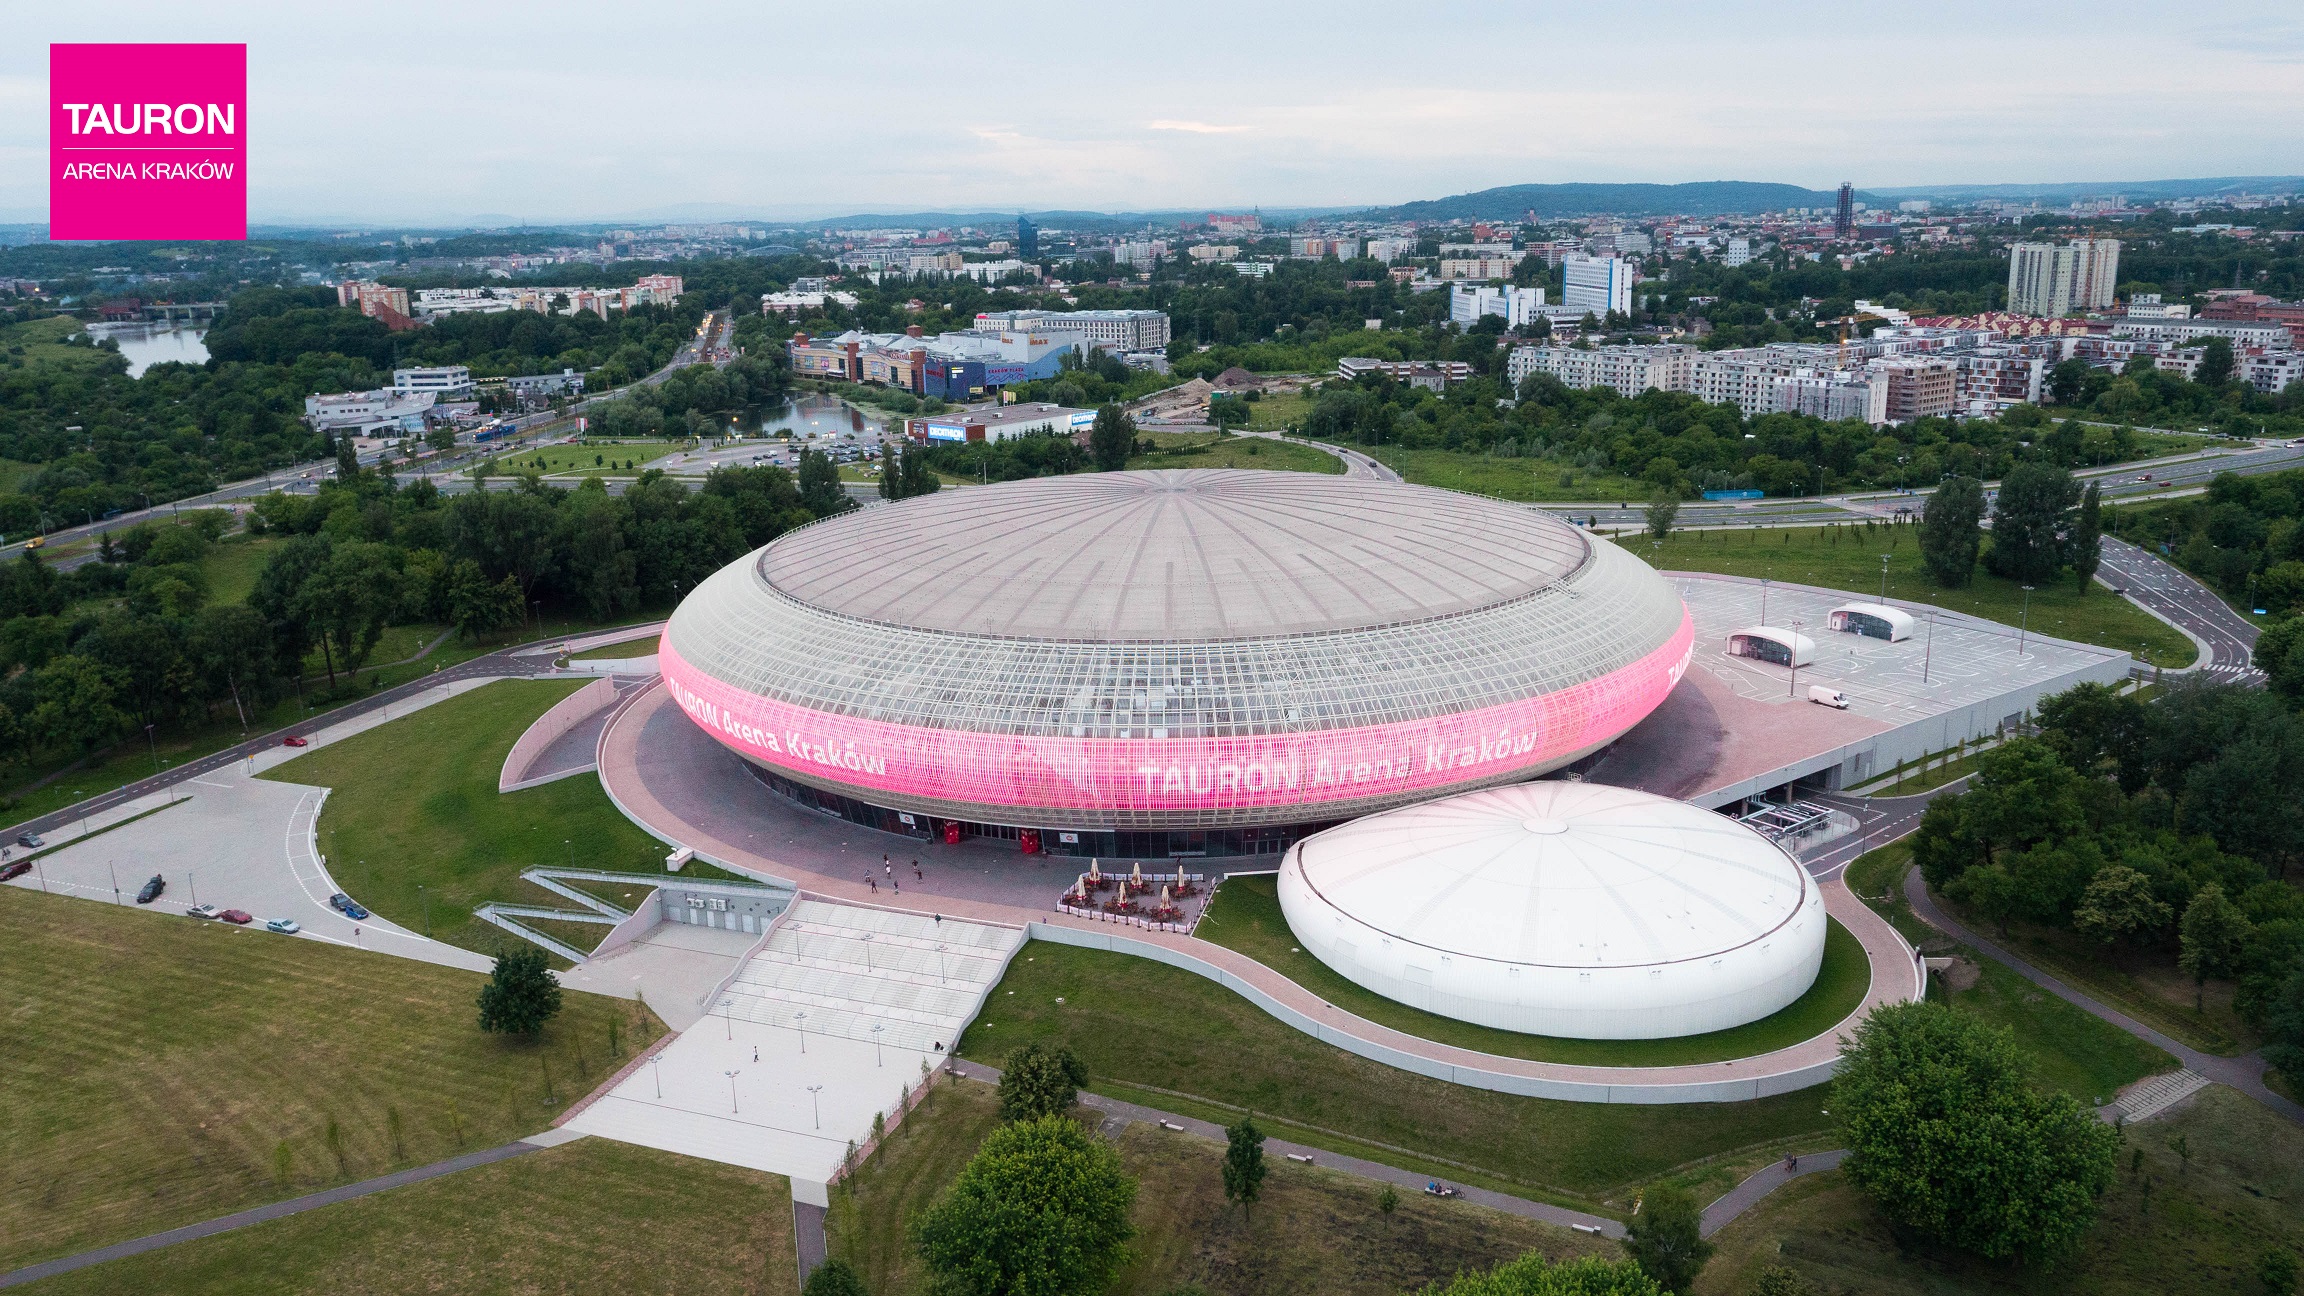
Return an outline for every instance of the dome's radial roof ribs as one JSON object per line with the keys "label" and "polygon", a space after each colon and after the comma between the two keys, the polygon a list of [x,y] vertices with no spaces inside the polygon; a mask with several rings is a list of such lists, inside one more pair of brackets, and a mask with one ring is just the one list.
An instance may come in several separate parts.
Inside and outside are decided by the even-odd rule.
{"label": "dome's radial roof ribs", "polygon": [[1401,623],[1457,614],[1515,599],[1576,571],[1587,559],[1589,544],[1575,529],[1541,511],[1452,492],[1312,474],[1189,470],[1090,474],[949,490],[890,509],[862,510],[789,536],[761,554],[759,572],[773,587],[801,602],[835,614],[925,630],[1061,640],[1215,640],[1287,635]]}
{"label": "dome's radial roof ribs", "polygon": [[1323,903],[1380,933],[1443,953],[1523,965],[1586,968],[1642,966],[1707,959],[1766,939],[1796,914],[1808,896],[1808,879],[1798,864],[1758,832],[1712,812],[1646,793],[1594,784],[1539,782],[1476,792],[1380,814],[1308,839],[1301,847],[1304,879]]}

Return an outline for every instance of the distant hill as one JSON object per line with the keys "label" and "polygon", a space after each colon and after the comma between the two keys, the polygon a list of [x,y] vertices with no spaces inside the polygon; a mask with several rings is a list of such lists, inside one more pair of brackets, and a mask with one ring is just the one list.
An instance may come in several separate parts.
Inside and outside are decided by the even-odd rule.
{"label": "distant hill", "polygon": [[[1621,184],[1568,183],[1515,185],[1371,210],[1368,215],[1379,218],[1409,220],[1515,220],[1532,210],[1540,217],[1606,213],[1627,216],[1670,215],[1719,215],[1762,212],[1793,207],[1832,206],[1837,192],[1812,190],[1794,185],[1762,182],[1713,181],[1672,184],[1625,183]],[[1860,190],[1857,200],[1872,201]]]}
{"label": "distant hill", "polygon": [[1871,191],[1890,201],[1924,198],[1949,202],[1972,202],[1983,199],[2026,202],[2035,200],[2060,205],[2077,199],[2122,196],[2139,202],[2211,197],[2242,192],[2262,195],[2292,193],[2304,188],[2304,176],[2247,176],[2165,180],[1914,186],[1875,189]]}

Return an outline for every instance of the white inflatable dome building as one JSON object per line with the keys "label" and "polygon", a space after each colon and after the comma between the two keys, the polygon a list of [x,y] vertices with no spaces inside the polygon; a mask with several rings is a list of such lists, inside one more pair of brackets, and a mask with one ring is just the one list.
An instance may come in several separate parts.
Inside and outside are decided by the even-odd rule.
{"label": "white inflatable dome building", "polygon": [[1819,888],[1795,859],[1762,834],[1713,812],[1643,792],[1584,783],[1541,781],[1466,793],[1349,822],[1299,841],[1284,856],[1278,888],[1285,917],[1304,947],[1341,974],[1376,993],[1441,1015],[1517,1032],[1598,1040],[1676,1037],[1725,1029],[1763,1018],[1791,1004],[1811,987],[1821,963],[1828,924]]}

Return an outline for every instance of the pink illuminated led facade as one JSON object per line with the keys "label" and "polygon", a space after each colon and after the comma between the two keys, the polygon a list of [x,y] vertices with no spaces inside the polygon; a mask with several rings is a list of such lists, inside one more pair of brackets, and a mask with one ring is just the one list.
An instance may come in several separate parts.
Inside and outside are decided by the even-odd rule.
{"label": "pink illuminated led facade", "polygon": [[923,818],[1009,830],[1056,829],[1056,844],[1112,853],[1113,834],[1186,834],[1167,849],[1194,853],[1274,852],[1299,829],[1445,794],[1531,778],[1595,752],[1649,715],[1678,682],[1692,654],[1693,626],[1677,592],[1636,558],[1541,511],[1430,488],[1305,473],[1207,471],[1087,474],[946,492],[814,523],[711,575],[684,600],[662,634],[657,662],[667,689],[690,720],[759,769],[777,791],[875,828],[929,832]]}
{"label": "pink illuminated led facade", "polygon": [[701,727],[745,758],[807,783],[828,786],[865,800],[932,813],[1007,807],[1021,823],[1096,826],[1121,813],[1177,814],[1248,807],[1289,809],[1305,819],[1333,818],[1371,803],[1391,804],[1534,776],[1572,761],[1615,738],[1654,710],[1682,677],[1692,654],[1693,626],[1684,613],[1680,630],[1647,658],[1588,683],[1524,701],[1429,719],[1360,728],[1230,739],[1098,739],[938,731],[827,715],[737,690],[688,666],[665,635],[659,646],[659,670],[678,705]]}

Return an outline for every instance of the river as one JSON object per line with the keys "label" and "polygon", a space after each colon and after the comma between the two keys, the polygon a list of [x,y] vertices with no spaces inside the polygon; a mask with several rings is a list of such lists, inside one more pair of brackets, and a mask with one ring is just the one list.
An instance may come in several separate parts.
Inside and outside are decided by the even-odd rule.
{"label": "river", "polygon": [[116,343],[129,365],[128,376],[139,377],[153,364],[172,362],[203,364],[210,358],[204,343],[206,326],[182,325],[172,328],[165,325],[140,323],[136,324],[91,324],[87,331],[98,339],[109,337]]}

